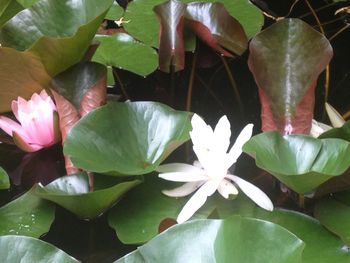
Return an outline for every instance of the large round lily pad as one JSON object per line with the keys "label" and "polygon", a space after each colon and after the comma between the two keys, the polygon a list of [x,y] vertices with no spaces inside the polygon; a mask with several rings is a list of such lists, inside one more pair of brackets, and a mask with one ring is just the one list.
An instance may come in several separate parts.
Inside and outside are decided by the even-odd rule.
{"label": "large round lily pad", "polygon": [[0,236],[0,257],[2,262],[21,263],[45,263],[49,262],[62,263],[78,263],[79,261],[70,256],[63,251],[46,242],[31,237],[19,236]]}
{"label": "large round lily pad", "polygon": [[74,165],[85,170],[90,171],[114,175],[134,175],[145,174],[151,172],[177,147],[189,139],[189,131],[191,128],[190,120],[191,114],[186,112],[176,111],[165,105],[154,102],[129,102],[123,103],[115,102],[111,102],[104,106],[91,112],[79,121],[72,129],[68,135],[64,145],[64,153],[70,157]]}
{"label": "large round lily pad", "polygon": [[197,220],[172,227],[136,250],[136,251],[117,261],[118,263],[127,262],[151,262],[155,263],[160,262],[172,262],[170,263],[191,262],[250,263],[266,262],[273,263],[297,263],[302,262],[301,257],[305,244],[293,234],[281,226],[266,221],[248,218],[243,218],[239,216],[235,216],[224,220]]}
{"label": "large round lily pad", "polygon": [[344,140],[331,138],[327,139],[316,139],[309,136],[297,135],[282,136],[277,132],[266,132],[253,137],[244,145],[243,150],[255,158],[257,166],[269,172],[293,190],[299,193],[304,193],[312,191],[324,182],[335,176],[338,176],[344,173],[350,165],[350,144]]}

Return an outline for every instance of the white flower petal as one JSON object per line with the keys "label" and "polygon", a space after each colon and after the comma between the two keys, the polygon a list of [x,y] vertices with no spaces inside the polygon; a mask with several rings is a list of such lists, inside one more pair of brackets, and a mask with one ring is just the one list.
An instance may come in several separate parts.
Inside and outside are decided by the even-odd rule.
{"label": "white flower petal", "polygon": [[229,181],[225,179],[223,179],[220,184],[217,190],[224,198],[228,199],[230,195],[237,195],[238,193],[238,191],[236,187]]}
{"label": "white flower petal", "polygon": [[269,211],[273,211],[273,205],[271,201],[267,195],[261,190],[257,187],[249,182],[242,179],[242,178],[232,175],[229,174],[225,176],[235,182],[242,191],[259,206]]}
{"label": "white flower petal", "polygon": [[189,182],[204,181],[208,180],[208,177],[202,174],[189,173],[185,172],[173,172],[171,173],[163,173],[159,174],[159,177],[166,180],[177,182]]}
{"label": "white flower petal", "polygon": [[188,195],[197,190],[203,183],[202,181],[200,182],[190,182],[186,183],[179,187],[169,190],[163,190],[162,193],[170,197],[183,197]]}
{"label": "white flower petal", "polygon": [[167,164],[164,164],[159,166],[156,170],[158,172],[164,173],[173,172],[185,172],[199,174],[204,174],[204,171],[198,167],[193,165],[182,163],[171,163]]}
{"label": "white flower petal", "polygon": [[344,118],[340,115],[340,113],[333,108],[330,104],[326,103],[325,102],[325,107],[328,115],[333,127],[338,128],[343,126],[345,122]]}
{"label": "white flower petal", "polygon": [[228,159],[229,165],[228,163],[229,168],[233,163],[235,163],[242,152],[242,148],[245,143],[251,138],[253,130],[253,124],[249,124],[245,126],[237,138],[228,155]]}
{"label": "white flower petal", "polygon": [[214,137],[213,144],[211,147],[212,150],[223,153],[226,153],[230,144],[231,130],[230,126],[230,122],[228,120],[226,115],[225,115],[220,118],[220,119],[217,124],[214,131]]}
{"label": "white flower petal", "polygon": [[205,123],[205,121],[200,117],[196,114],[194,114],[191,120],[192,127],[192,131],[190,132],[190,136],[193,144],[204,149],[209,149],[212,144],[211,142],[213,139],[213,131],[211,127]]}
{"label": "white flower petal", "polygon": [[332,128],[332,127],[320,122],[317,122],[317,121],[313,119],[311,128],[310,133],[311,136],[316,138],[323,133],[328,130]]}
{"label": "white flower petal", "polygon": [[213,194],[217,188],[217,182],[211,180],[202,185],[199,189],[189,200],[183,208],[177,218],[177,223],[182,223],[186,221],[193,216],[194,213],[202,206],[203,206],[207,199],[207,197]]}

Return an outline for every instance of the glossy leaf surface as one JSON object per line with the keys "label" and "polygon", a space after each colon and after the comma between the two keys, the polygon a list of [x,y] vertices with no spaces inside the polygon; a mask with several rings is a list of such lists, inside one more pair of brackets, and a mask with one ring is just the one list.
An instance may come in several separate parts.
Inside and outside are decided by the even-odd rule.
{"label": "glossy leaf surface", "polygon": [[3,25],[0,31],[0,40],[3,46],[10,47],[21,51],[28,50],[39,57],[50,75],[53,76],[79,61],[82,58],[107,11],[113,1],[111,0],[100,0],[98,5],[93,1],[86,0],[82,1],[66,0],[43,0],[36,3],[29,8],[20,12]]}
{"label": "glossy leaf surface", "polygon": [[172,227],[136,250],[135,252],[116,262],[206,262],[213,262],[248,263],[260,262],[281,263],[285,262],[292,263],[302,262],[301,257],[305,244],[294,235],[285,229],[271,222],[235,216],[224,220],[199,220],[193,221]]}
{"label": "glossy leaf surface", "polygon": [[342,192],[335,195],[334,198],[325,198],[318,202],[315,207],[314,214],[317,219],[329,230],[340,237],[349,247],[350,245],[350,223],[349,219],[350,215],[350,192]]}
{"label": "glossy leaf surface", "polygon": [[[144,183],[131,191],[126,197],[111,210],[108,216],[109,225],[115,230],[118,237],[124,244],[138,244],[146,242],[158,234],[163,220],[169,220],[174,223],[176,223],[176,219],[182,208],[189,198],[174,198],[166,196],[161,192],[161,190],[175,188],[174,184],[151,175],[146,178]],[[193,218],[207,218],[214,208],[212,205],[208,208],[205,208],[198,211]]]}
{"label": "glossy leaf surface", "polygon": [[70,256],[63,251],[48,243],[31,237],[19,236],[0,236],[0,250],[1,260],[4,262],[28,262],[45,263],[49,262],[66,263],[78,263],[79,261]]}
{"label": "glossy leaf surface", "polygon": [[0,168],[0,190],[4,189],[8,189],[10,187],[10,183],[8,175],[5,170],[1,167]]}
{"label": "glossy leaf surface", "polygon": [[[158,35],[160,30],[160,25],[155,13],[153,11],[154,6],[166,2],[166,0],[137,0],[129,3],[125,13],[125,20],[130,20],[130,22],[123,25],[127,32],[137,39],[148,45],[155,47],[158,47],[159,41]],[[229,13],[241,23],[248,37],[251,37],[261,30],[263,22],[263,17],[261,11],[247,0],[223,0],[219,2],[224,4]],[[194,50],[195,42],[188,43],[186,40],[186,50]],[[182,3],[189,3],[195,1],[190,0],[186,0]],[[204,0],[203,2],[214,2],[216,1]]]}
{"label": "glossy leaf surface", "polygon": [[256,82],[259,88],[260,99],[262,104],[262,131],[278,130],[283,134],[299,133],[304,134],[309,134],[313,115],[314,99],[314,91],[317,79],[319,75],[325,68],[329,62],[333,54],[331,45],[327,39],[321,34],[304,22],[298,19],[284,19],[274,24],[254,37],[250,44],[249,67],[253,74]]}
{"label": "glossy leaf surface", "polygon": [[69,156],[76,166],[85,170],[90,171],[114,175],[118,174],[125,175],[132,175],[145,174],[151,172],[175,149],[180,145],[189,139],[189,131],[191,128],[190,120],[191,114],[186,112],[176,111],[165,105],[153,102],[129,102],[123,103],[111,102],[106,105],[90,113],[80,120],[74,127],[69,134],[64,145],[64,153]]}
{"label": "glossy leaf surface", "polygon": [[299,238],[304,241],[306,245],[302,257],[302,262],[305,263],[331,262],[344,263],[349,262],[350,256],[342,241],[324,228],[317,220],[307,215],[294,211],[281,209],[277,209],[272,212],[267,212],[258,208],[253,211],[243,212],[245,215],[256,218],[269,221],[279,225],[285,228],[294,234]]}
{"label": "glossy leaf surface", "polygon": [[[49,231],[51,225],[55,217],[55,206],[50,202],[41,199],[34,195],[32,191],[29,191],[11,202],[0,208],[0,235],[21,235],[35,237],[39,237],[45,233]],[[2,255],[2,251],[0,254]]]}
{"label": "glossy leaf surface", "polygon": [[140,180],[128,181],[119,183],[113,178],[109,178],[105,176],[95,176],[94,183],[94,192],[89,192],[89,182],[86,174],[78,174],[76,175],[71,175],[60,178],[56,180],[44,187],[40,185],[36,185],[34,193],[38,196],[56,203],[70,211],[80,218],[89,219],[96,218],[109,208],[126,192],[140,183]]}
{"label": "glossy leaf surface", "polygon": [[342,127],[338,128],[334,128],[325,132],[318,137],[320,138],[337,138],[342,139],[348,141],[350,141],[350,121],[347,121]]}
{"label": "glossy leaf surface", "polygon": [[313,190],[324,182],[335,176],[340,175],[345,172],[350,165],[350,144],[344,140],[338,139],[316,139],[309,136],[298,135],[282,136],[277,132],[268,132],[253,137],[244,145],[243,150],[255,158],[257,166],[267,171],[276,177],[290,188],[299,193],[305,193]]}
{"label": "glossy leaf surface", "polygon": [[145,76],[151,73],[157,69],[158,65],[158,57],[156,52],[154,49],[139,42],[129,35],[125,33],[116,33],[116,34],[107,36],[103,35],[97,35],[95,38],[100,44],[98,48],[93,57],[93,61],[94,61],[110,66],[130,71],[139,75]]}

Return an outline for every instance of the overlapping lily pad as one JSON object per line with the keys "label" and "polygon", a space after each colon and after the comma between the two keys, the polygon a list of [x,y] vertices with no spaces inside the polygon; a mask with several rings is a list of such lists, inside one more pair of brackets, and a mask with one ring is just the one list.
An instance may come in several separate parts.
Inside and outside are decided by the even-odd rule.
{"label": "overlapping lily pad", "polygon": [[63,251],[48,243],[31,237],[21,236],[0,236],[0,253],[2,262],[28,262],[45,263],[49,262],[66,263],[77,263],[80,262],[67,254]]}
{"label": "overlapping lily pad", "polygon": [[327,139],[316,139],[309,136],[299,135],[282,136],[277,132],[268,132],[253,137],[244,145],[243,150],[255,158],[257,166],[267,171],[276,177],[290,188],[299,193],[304,193],[312,191],[324,182],[335,176],[343,174],[350,165],[350,144],[344,140],[331,138]]}
{"label": "overlapping lily pad", "polygon": [[60,178],[45,186],[37,185],[34,189],[34,193],[38,196],[56,203],[75,214],[80,218],[89,219],[96,218],[109,208],[126,192],[141,182],[140,180],[127,181],[123,182],[119,182],[113,178],[109,178],[105,176],[95,176],[94,183],[94,191],[90,191],[90,187],[88,178],[86,173],[67,176]]}
{"label": "overlapping lily pad", "polygon": [[342,127],[338,128],[334,128],[327,131],[323,133],[318,137],[320,138],[337,138],[342,139],[348,141],[350,141],[350,121],[347,121]]}
{"label": "overlapping lily pad", "polygon": [[[32,190],[31,190],[20,197],[0,208],[0,235],[22,235],[34,237],[39,237],[45,233],[48,232],[53,221],[55,216],[55,206],[50,202],[41,199],[33,194]],[[0,254],[2,255],[2,251]]]}
{"label": "overlapping lily pad", "polygon": [[144,44],[139,42],[129,35],[125,33],[117,33],[113,35],[97,35],[95,38],[100,44],[93,57],[93,61],[99,62],[108,66],[111,66],[122,69],[127,70],[142,76],[146,76],[156,70],[158,66],[158,59],[157,52],[152,48]]}
{"label": "overlapping lily pad", "polygon": [[1,71],[2,87],[0,93],[0,111],[5,111],[10,109],[10,102],[18,96],[28,98],[33,93],[46,87],[51,77],[66,69],[70,66],[80,61],[88,48],[100,24],[113,1],[111,0],[101,0],[97,6],[94,1],[52,0],[43,0],[36,3],[29,8],[20,12],[3,25],[0,31],[0,41],[3,47],[12,47],[10,48],[0,48]]}
{"label": "overlapping lily pad", "polygon": [[117,20],[119,19],[123,16],[124,10],[119,4],[115,1],[108,11],[105,17],[105,19],[112,20]]}
{"label": "overlapping lily pad", "polygon": [[235,216],[224,220],[197,220],[172,227],[136,250],[136,251],[117,261],[117,263],[128,262],[170,262],[202,262],[241,263],[245,262],[254,263],[262,262],[277,263],[297,263],[302,262],[302,254],[305,244],[293,234],[284,228],[273,223],[260,220]]}
{"label": "overlapping lily pad", "polygon": [[[159,22],[153,10],[154,6],[166,2],[166,0],[137,0],[129,3],[125,13],[125,20],[130,20],[130,22],[123,25],[127,32],[137,39],[148,45],[155,47],[158,47],[158,36],[160,28]],[[219,2],[223,3],[230,14],[242,24],[249,38],[251,37],[261,30],[263,22],[263,17],[261,11],[247,0],[223,0]],[[186,50],[194,50],[194,41],[191,44],[186,46]],[[185,0],[184,3],[195,2],[192,0]],[[211,0],[204,0],[203,2],[216,2]]]}
{"label": "overlapping lily pad", "polygon": [[314,213],[316,218],[329,230],[337,235],[350,247],[350,220],[349,222],[350,214],[350,192],[349,191],[345,192],[342,192],[334,195],[334,197],[325,198],[317,203],[315,207]]}
{"label": "overlapping lily pad", "polygon": [[189,139],[189,131],[191,128],[190,120],[191,114],[187,112],[176,111],[165,105],[154,102],[129,102],[123,103],[115,102],[111,102],[104,106],[91,112],[83,118],[76,124],[68,135],[64,145],[64,153],[70,157],[74,165],[85,170],[90,171],[114,175],[134,175],[145,174],[154,171],[159,164],[174,150],[180,145]]}
{"label": "overlapping lily pad", "polygon": [[1,167],[0,168],[0,190],[4,189],[8,189],[10,187],[10,183],[8,175],[5,170]]}
{"label": "overlapping lily pad", "polygon": [[[120,203],[111,210],[108,216],[109,225],[115,230],[118,237],[124,244],[140,244],[148,241],[159,233],[161,221],[168,219],[175,223],[176,218],[188,199],[189,198],[174,198],[163,195],[161,191],[165,189],[170,189],[176,186],[172,183],[153,176],[150,176],[146,178],[144,183],[130,192]],[[207,218],[214,208],[212,205],[199,211],[192,217],[198,219]]]}

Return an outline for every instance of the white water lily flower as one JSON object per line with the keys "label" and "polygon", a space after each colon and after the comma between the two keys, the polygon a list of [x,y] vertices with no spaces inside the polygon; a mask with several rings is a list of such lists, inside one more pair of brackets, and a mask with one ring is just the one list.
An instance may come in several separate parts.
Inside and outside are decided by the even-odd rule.
{"label": "white water lily flower", "polygon": [[174,163],[162,165],[158,167],[159,177],[168,180],[178,182],[186,182],[181,186],[171,190],[162,190],[165,195],[173,197],[181,197],[186,196],[196,191],[183,208],[178,217],[176,222],[181,223],[187,221],[206,201],[208,196],[214,194],[216,190],[226,199],[231,195],[238,195],[237,186],[259,206],[269,211],[273,211],[273,204],[266,194],[252,184],[234,175],[228,174],[228,169],[235,163],[242,152],[242,147],[250,138],[252,134],[253,124],[248,124],[241,132],[232,148],[228,151],[231,136],[230,123],[225,115],[219,121],[214,130],[201,119],[198,115],[194,114],[191,121],[193,130],[189,133],[193,143],[193,149],[199,160],[192,165],[181,163]]}

